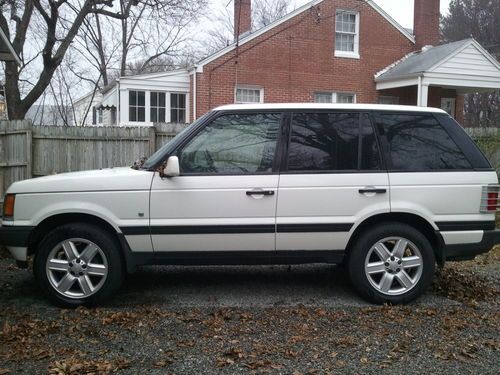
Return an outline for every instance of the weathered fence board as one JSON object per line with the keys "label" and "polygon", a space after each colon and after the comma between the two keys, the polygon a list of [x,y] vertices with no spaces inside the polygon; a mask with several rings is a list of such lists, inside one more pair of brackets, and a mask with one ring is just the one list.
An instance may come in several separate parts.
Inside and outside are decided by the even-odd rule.
{"label": "weathered fence board", "polygon": [[19,180],[58,173],[130,165],[139,158],[150,155],[188,125],[185,124],[158,124],[153,127],[97,127],[93,126],[83,127],[35,126],[28,121],[0,121],[0,202],[9,184]]}

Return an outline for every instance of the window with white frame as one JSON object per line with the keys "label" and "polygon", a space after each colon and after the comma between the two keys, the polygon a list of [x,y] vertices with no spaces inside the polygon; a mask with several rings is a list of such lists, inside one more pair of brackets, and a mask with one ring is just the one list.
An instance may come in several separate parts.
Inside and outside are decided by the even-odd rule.
{"label": "window with white frame", "polygon": [[129,121],[134,122],[145,122],[145,91],[138,91],[130,90],[129,93]]}
{"label": "window with white frame", "polygon": [[150,92],[150,122],[166,122],[165,116],[166,112],[166,92]]}
{"label": "window with white frame", "polygon": [[170,93],[170,111],[171,115],[170,122],[177,123],[186,123],[186,94]]}
{"label": "window with white frame", "polygon": [[395,96],[380,96],[378,100],[378,103],[381,104],[391,105],[395,105],[399,104],[399,97]]}
{"label": "window with white frame", "polygon": [[335,55],[342,57],[359,57],[359,13],[351,11],[341,10],[337,10],[335,20]]}
{"label": "window with white frame", "polygon": [[314,102],[317,103],[356,103],[356,95],[353,93],[347,93],[325,92],[316,92],[314,95]]}
{"label": "window with white frame", "polygon": [[102,124],[103,122],[103,110],[98,108],[99,107],[93,107],[92,110],[92,124],[95,125]]}
{"label": "window with white frame", "polygon": [[235,103],[263,103],[263,92],[262,88],[254,87],[236,87],[235,92]]}

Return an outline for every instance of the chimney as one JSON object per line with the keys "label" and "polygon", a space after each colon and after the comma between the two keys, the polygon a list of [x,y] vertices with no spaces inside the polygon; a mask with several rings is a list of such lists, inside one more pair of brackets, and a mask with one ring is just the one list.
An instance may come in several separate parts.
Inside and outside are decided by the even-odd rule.
{"label": "chimney", "polygon": [[416,46],[418,50],[427,45],[437,45],[440,41],[440,31],[439,27],[440,21],[440,0],[414,0],[414,33],[416,41]]}
{"label": "chimney", "polygon": [[236,40],[240,36],[250,31],[251,29],[251,0],[234,0],[234,39]]}

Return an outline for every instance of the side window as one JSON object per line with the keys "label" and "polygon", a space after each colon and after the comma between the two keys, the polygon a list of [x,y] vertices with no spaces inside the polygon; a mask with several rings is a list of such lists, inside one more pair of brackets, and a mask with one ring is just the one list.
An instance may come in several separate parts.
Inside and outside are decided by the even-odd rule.
{"label": "side window", "polygon": [[179,153],[181,174],[195,173],[228,174],[264,173],[272,171],[275,152],[280,123],[281,114],[242,114],[222,115],[209,124],[188,143]]}
{"label": "side window", "polygon": [[345,170],[380,169],[379,154],[374,131],[368,117],[364,114],[361,123],[359,114],[351,113],[299,113],[293,115],[290,143],[288,155],[288,171],[334,171]]}
{"label": "side window", "polygon": [[470,169],[471,165],[459,148],[433,116],[425,114],[382,114],[375,117],[379,131],[387,143],[389,157],[392,165],[392,170],[411,171],[443,170]]}

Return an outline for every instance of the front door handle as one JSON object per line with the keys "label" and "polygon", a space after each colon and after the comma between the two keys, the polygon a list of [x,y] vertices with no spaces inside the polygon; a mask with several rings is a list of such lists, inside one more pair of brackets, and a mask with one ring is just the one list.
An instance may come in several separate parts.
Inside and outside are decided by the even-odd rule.
{"label": "front door handle", "polygon": [[360,194],[372,193],[379,194],[384,194],[388,191],[386,189],[380,188],[364,188],[358,190]]}
{"label": "front door handle", "polygon": [[274,195],[275,192],[272,190],[252,190],[250,191],[246,191],[246,195],[248,196],[259,195],[270,196]]}

